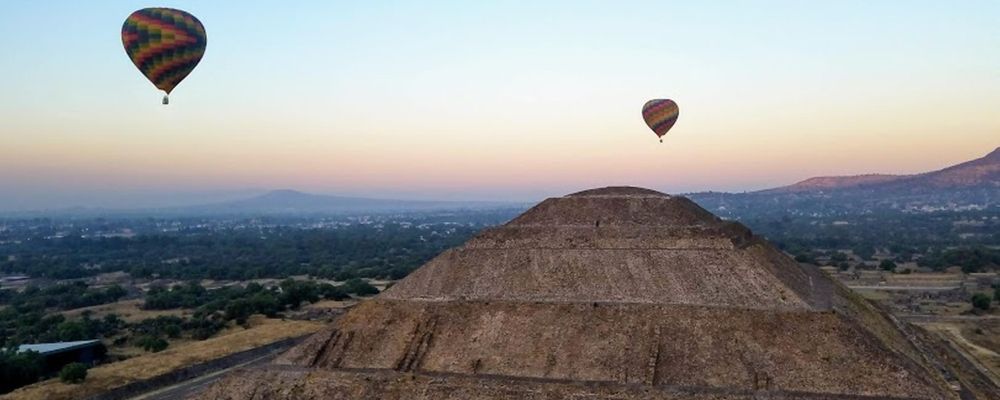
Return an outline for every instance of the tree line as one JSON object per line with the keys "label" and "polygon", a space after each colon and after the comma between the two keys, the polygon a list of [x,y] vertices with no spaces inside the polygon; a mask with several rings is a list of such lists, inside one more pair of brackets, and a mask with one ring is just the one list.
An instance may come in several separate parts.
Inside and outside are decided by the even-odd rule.
{"label": "tree line", "polygon": [[457,225],[441,225],[431,229],[421,229],[397,223],[386,223],[377,226],[358,224],[332,229],[305,229],[283,226],[248,230],[199,231],[195,233],[155,233],[132,237],[88,238],[69,236],[49,239],[38,237],[0,245],[0,265],[0,273],[59,279],[83,278],[105,272],[124,271],[137,278],[243,280],[308,275],[328,279],[372,278],[399,279],[445,249],[456,246],[478,232],[479,228]]}

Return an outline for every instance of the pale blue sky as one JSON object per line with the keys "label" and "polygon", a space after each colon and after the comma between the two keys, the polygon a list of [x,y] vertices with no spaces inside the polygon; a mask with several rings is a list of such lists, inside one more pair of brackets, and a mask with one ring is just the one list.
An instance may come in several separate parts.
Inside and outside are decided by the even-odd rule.
{"label": "pale blue sky", "polygon": [[[165,193],[239,190],[249,188],[291,188],[316,192],[402,197],[530,200],[599,185],[632,184],[670,191],[755,189],[789,183],[815,175],[921,171],[984,155],[1000,143],[1000,1],[679,2],[651,1],[468,2],[402,1],[385,2],[59,1],[11,1],[0,6],[0,210],[76,205],[137,206],[152,204]],[[160,95],[128,60],[120,44],[120,24],[131,11],[153,5],[180,8],[197,16],[206,26],[209,47],[201,64],[173,93],[169,107],[159,105]],[[680,103],[681,118],[662,146],[643,125],[638,110],[647,99],[669,97]]]}

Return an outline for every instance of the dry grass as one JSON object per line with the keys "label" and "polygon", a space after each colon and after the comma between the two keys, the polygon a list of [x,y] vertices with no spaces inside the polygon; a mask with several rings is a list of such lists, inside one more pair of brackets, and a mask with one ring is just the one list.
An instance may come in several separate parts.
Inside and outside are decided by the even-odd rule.
{"label": "dry grass", "polygon": [[307,309],[345,309],[357,304],[360,301],[351,299],[349,300],[340,301],[334,300],[323,300],[313,303],[307,305],[302,308]]}
{"label": "dry grass", "polygon": [[108,314],[116,314],[124,320],[128,322],[137,322],[147,318],[153,318],[166,315],[183,316],[192,314],[191,310],[183,310],[179,309],[171,310],[145,310],[141,308],[143,301],[138,299],[127,300],[106,304],[70,310],[61,313],[68,318],[74,318],[78,317],[85,311],[92,311],[92,318],[100,318]]}
{"label": "dry grass", "polygon": [[966,336],[971,341],[976,343],[980,346],[984,347],[995,353],[1000,354],[1000,320],[994,319],[985,319],[983,320],[966,322],[962,326],[962,334]]}
{"label": "dry grass", "polygon": [[261,318],[252,321],[252,327],[248,329],[237,327],[224,332],[219,336],[203,341],[188,342],[171,347],[162,352],[149,354],[119,362],[99,366],[91,369],[85,382],[79,385],[64,384],[57,379],[52,379],[22,388],[5,396],[0,399],[51,400],[77,399],[91,396],[128,383],[157,376],[184,367],[222,357],[226,355],[258,347],[286,338],[312,333],[325,326],[321,323],[306,321],[285,321]]}
{"label": "dry grass", "polygon": [[983,366],[992,371],[995,376],[1000,377],[1000,320],[984,319],[980,320],[954,321],[926,324],[922,325],[927,329],[938,333],[943,337],[953,342],[975,358]]}

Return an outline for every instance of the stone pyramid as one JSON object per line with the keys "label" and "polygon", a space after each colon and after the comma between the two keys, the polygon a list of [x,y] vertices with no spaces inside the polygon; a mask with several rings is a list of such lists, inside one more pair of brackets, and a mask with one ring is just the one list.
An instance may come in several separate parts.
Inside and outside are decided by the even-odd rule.
{"label": "stone pyramid", "polygon": [[488,229],[458,248],[449,249],[371,301],[361,303],[327,328],[265,367],[240,372],[200,394],[204,399],[756,399],[958,399],[940,369],[928,360],[891,317],[814,269],[804,268],[738,223],[723,221],[687,199],[640,188],[616,187],[584,191],[542,202],[505,225]]}

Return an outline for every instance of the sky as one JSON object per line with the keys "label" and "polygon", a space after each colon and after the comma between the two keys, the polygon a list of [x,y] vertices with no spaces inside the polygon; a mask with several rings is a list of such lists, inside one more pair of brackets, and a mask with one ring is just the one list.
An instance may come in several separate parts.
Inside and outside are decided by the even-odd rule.
{"label": "sky", "polygon": [[[104,1],[98,2],[9,0],[0,5],[0,211],[78,206],[137,207],[199,201],[269,189],[294,189],[308,192],[397,198],[531,201],[598,186],[635,185],[671,192],[757,190],[823,175],[924,172],[985,155],[1000,144],[1000,3],[996,1],[702,1],[420,1],[314,2]],[[131,12],[150,5],[180,8],[198,17],[206,27],[209,45],[199,67],[171,93],[171,105],[160,105],[162,94],[138,72],[121,48],[120,25]],[[680,106],[680,117],[661,145],[641,119],[640,107],[652,98],[673,98]]]}

